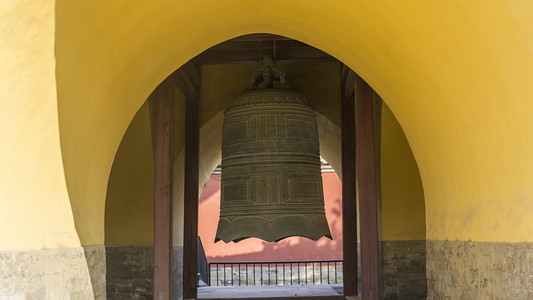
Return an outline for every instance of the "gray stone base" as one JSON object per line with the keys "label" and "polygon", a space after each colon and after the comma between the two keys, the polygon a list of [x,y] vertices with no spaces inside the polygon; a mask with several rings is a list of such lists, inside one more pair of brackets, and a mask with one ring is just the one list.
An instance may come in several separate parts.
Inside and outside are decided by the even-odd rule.
{"label": "gray stone base", "polygon": [[107,296],[109,300],[120,299],[149,299],[153,298],[153,247],[129,246],[131,247],[106,247],[106,254],[107,272],[106,276],[107,288]]}
{"label": "gray stone base", "polygon": [[452,241],[430,241],[426,241],[427,255],[428,299],[533,299],[533,243],[478,242]]}
{"label": "gray stone base", "polygon": [[174,263],[173,272],[173,300],[178,300],[183,299],[183,289],[182,291],[183,283],[183,246],[173,246],[173,265]]}
{"label": "gray stone base", "polygon": [[91,283],[93,290],[94,298],[100,300],[106,299],[106,260],[105,245],[99,245],[97,246],[83,246],[86,261],[88,266]]}
{"label": "gray stone base", "polygon": [[24,299],[28,300],[57,299],[105,299],[105,255],[103,246],[92,246],[84,248],[53,249],[16,251],[6,251],[0,252],[0,299]]}
{"label": "gray stone base", "polygon": [[412,240],[408,241],[384,241],[381,243],[382,251],[382,296],[384,300],[401,299],[426,299],[427,293],[426,266],[426,249],[425,240]]}
{"label": "gray stone base", "polygon": [[[153,247],[133,246],[125,247],[106,247],[107,279],[107,296],[109,300],[120,299],[128,300],[133,299],[153,299]],[[173,249],[173,260],[174,264],[173,273],[173,299],[182,299],[182,292],[183,278],[182,266],[183,248],[174,246]]]}

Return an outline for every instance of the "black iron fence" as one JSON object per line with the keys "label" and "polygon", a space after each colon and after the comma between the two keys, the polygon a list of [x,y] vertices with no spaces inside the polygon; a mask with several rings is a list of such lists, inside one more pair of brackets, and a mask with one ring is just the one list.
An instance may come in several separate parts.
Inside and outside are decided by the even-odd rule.
{"label": "black iron fence", "polygon": [[200,279],[204,282],[207,282],[209,277],[209,269],[206,256],[200,236],[198,236],[198,267],[199,281]]}
{"label": "black iron fence", "polygon": [[269,262],[265,261],[247,262],[209,262],[209,285],[214,286],[233,286],[250,285],[254,286],[275,285],[295,285],[318,284],[338,284],[343,283],[343,279],[342,260],[318,260],[314,261],[285,261]]}

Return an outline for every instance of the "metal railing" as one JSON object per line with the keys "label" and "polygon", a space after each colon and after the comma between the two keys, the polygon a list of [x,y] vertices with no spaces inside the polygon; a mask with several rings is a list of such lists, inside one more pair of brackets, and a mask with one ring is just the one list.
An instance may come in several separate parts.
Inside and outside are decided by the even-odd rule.
{"label": "metal railing", "polygon": [[204,282],[208,282],[209,278],[209,267],[208,265],[206,256],[200,236],[198,236],[198,275],[199,273],[201,278]]}
{"label": "metal railing", "polygon": [[250,285],[254,286],[275,285],[295,285],[318,284],[338,284],[343,283],[343,279],[342,260],[317,260],[313,261],[277,261],[233,262],[209,262],[210,277],[209,285],[214,286],[233,286]]}

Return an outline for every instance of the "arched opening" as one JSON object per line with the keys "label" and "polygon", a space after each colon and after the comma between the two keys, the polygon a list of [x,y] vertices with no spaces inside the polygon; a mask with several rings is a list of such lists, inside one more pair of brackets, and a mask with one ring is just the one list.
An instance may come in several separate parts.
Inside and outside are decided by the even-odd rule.
{"label": "arched opening", "polygon": [[[258,65],[215,65],[202,67],[202,103],[200,119],[200,147],[199,186],[201,190],[215,166],[219,163],[220,155],[220,132],[222,120],[222,115],[221,111],[234,95],[240,93],[250,71],[256,69]],[[310,82],[310,86],[316,86],[318,91],[311,88],[308,92],[315,101],[314,105],[318,107],[318,114],[319,130],[323,155],[332,165],[338,171],[341,165],[340,156],[341,133],[340,128],[340,84],[341,80],[339,64],[334,62],[314,62],[304,67],[300,64],[285,64],[288,68],[298,74],[293,78],[296,85],[300,84],[304,86]],[[185,117],[183,113],[185,109],[185,96],[177,89],[175,96],[176,109],[175,120],[175,138],[174,168],[175,172],[174,187],[174,216],[183,216],[183,193],[184,137]],[[141,107],[129,128],[143,127],[144,137],[136,134],[129,138],[128,130],[122,142],[128,144],[127,140],[145,143],[143,147],[137,147],[135,151],[143,149],[145,157],[151,148],[150,117],[150,107],[146,104]],[[127,237],[120,229],[113,234],[113,229],[124,227],[119,218],[115,218],[113,213],[106,209],[106,243],[110,247],[117,248],[109,251],[108,256],[111,264],[113,250],[119,250],[120,242],[116,243],[111,240]],[[175,255],[179,257],[183,244],[183,231],[178,229],[183,228],[183,217],[173,218],[174,236]],[[149,256],[151,236],[145,232],[147,227],[140,231],[135,230],[133,225],[130,232],[144,234],[144,241],[138,240],[137,244],[146,244],[137,255]],[[113,207],[113,189],[108,185],[107,208]],[[137,218],[133,212],[128,218],[137,221],[144,220],[145,225],[150,224],[154,220],[147,217]],[[226,78],[236,78],[239,73],[243,78],[241,84],[232,83]],[[120,171],[111,171],[110,184],[120,176]],[[115,160],[115,164],[119,163],[121,155],[127,158],[128,154],[121,154],[122,143]],[[385,114],[389,123],[397,122],[390,118],[391,114],[388,110]],[[326,81],[327,88],[322,88],[316,83],[320,81]],[[140,160],[137,157],[136,162],[143,162],[145,166],[150,164],[150,160]],[[404,136],[403,147],[409,148]],[[423,201],[423,196],[417,195],[417,201]],[[144,202],[144,211],[151,206]],[[123,242],[122,244],[130,243],[127,247],[137,242]],[[131,151],[134,147],[130,145],[131,149],[123,151]],[[412,163],[416,164],[411,154]],[[223,76],[230,73],[233,76]],[[129,187],[124,189],[131,189],[131,181]],[[151,185],[144,188],[150,189]],[[397,141],[391,144],[397,145]],[[130,158],[130,162],[136,159]]]}
{"label": "arched opening", "polygon": [[[272,1],[268,3],[245,1],[176,1],[164,0],[127,2],[54,0],[50,1],[13,1],[3,6],[0,89],[3,101],[0,158],[2,169],[0,184],[3,229],[0,238],[3,275],[1,293],[9,297],[44,298],[48,295],[102,298],[103,251],[106,187],[119,144],[134,115],[153,89],[174,70],[205,49],[229,38],[252,32],[277,33],[304,41],[335,55],[360,74],[385,100],[399,120],[419,165],[426,199],[429,298],[485,299],[496,298],[531,298],[530,253],[533,230],[531,182],[533,178],[531,115],[533,104],[532,1],[488,1],[483,5],[470,1]],[[394,216],[401,205],[388,211]],[[58,280],[68,284],[50,284]]]}
{"label": "arched opening", "polygon": [[[530,255],[519,255],[533,238],[531,211],[533,162],[530,158],[533,138],[530,130],[533,92],[533,54],[531,46],[533,2],[527,1],[490,1],[482,5],[469,1],[273,1],[269,4],[239,0],[229,3],[218,1],[172,1],[166,0],[109,3],[101,0],[86,2],[55,0],[4,4],[3,31],[1,97],[4,101],[1,157],[2,173],[1,188],[3,229],[1,236],[2,251],[7,251],[7,274],[21,274],[6,281],[8,294],[47,295],[73,294],[102,297],[100,276],[94,277],[92,293],[87,273],[105,274],[96,257],[103,255],[106,188],[117,149],[129,123],[149,94],[171,72],[208,47],[232,37],[253,32],[277,33],[304,41],[335,55],[360,74],[386,101],[402,125],[418,163],[426,195],[428,274],[429,297],[476,298],[523,298],[529,295],[527,266]],[[42,255],[44,264],[32,264],[32,258],[15,265],[10,264],[13,251]],[[45,285],[57,275],[69,285]],[[83,249],[99,249],[83,257]],[[84,270],[70,267],[74,261]],[[29,281],[33,283],[20,288],[20,283]],[[508,266],[518,266],[507,273]]]}

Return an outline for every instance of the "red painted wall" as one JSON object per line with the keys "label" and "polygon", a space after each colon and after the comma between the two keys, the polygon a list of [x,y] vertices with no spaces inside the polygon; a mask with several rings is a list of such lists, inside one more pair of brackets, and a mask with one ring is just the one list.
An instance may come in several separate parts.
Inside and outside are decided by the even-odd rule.
{"label": "red painted wall", "polygon": [[268,261],[291,260],[311,260],[342,259],[342,216],[341,183],[336,173],[322,173],[326,213],[333,240],[323,237],[316,242],[302,237],[290,237],[278,242],[267,242],[254,238],[246,239],[237,243],[214,242],[219,217],[220,199],[220,175],[212,175],[200,197],[199,204],[199,233],[208,261]]}

